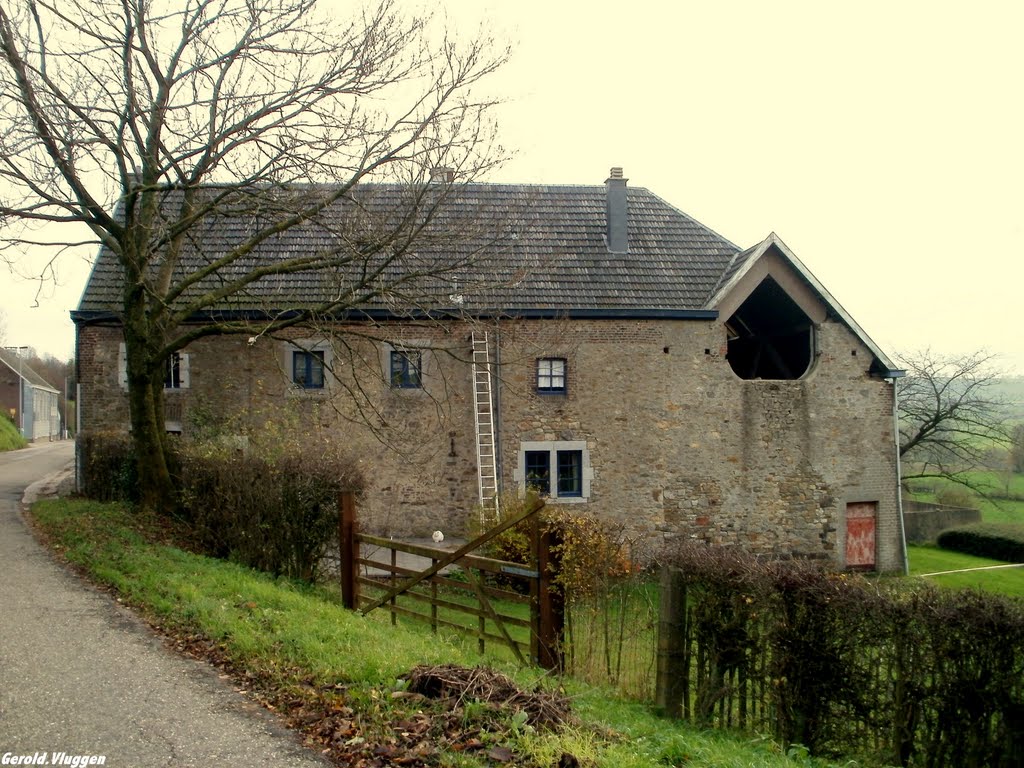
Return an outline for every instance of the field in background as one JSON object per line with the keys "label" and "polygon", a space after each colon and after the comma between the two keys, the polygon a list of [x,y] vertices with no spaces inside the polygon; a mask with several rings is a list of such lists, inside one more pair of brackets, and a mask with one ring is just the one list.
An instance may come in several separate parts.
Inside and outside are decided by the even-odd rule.
{"label": "field in background", "polygon": [[[974,588],[1020,598],[1024,598],[1024,567],[987,570],[977,570],[965,573],[955,573],[938,576],[926,576],[926,580],[939,586],[954,588]],[[956,570],[982,568],[1006,564],[1002,562],[940,549],[933,546],[921,546],[911,545],[908,549],[911,576]]]}
{"label": "field in background", "polygon": [[943,479],[911,479],[907,483],[910,489],[909,498],[928,503],[951,503],[944,497],[943,489],[954,489],[955,495],[970,498],[970,504],[980,509],[983,522],[1024,524],[1024,474],[1004,471],[979,470],[965,474],[971,483],[985,489],[988,498],[983,498],[969,492],[964,487]]}

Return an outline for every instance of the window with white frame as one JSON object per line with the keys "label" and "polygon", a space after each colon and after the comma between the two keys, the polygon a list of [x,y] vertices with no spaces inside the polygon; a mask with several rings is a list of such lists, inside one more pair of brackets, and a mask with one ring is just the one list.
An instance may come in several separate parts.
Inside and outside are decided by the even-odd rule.
{"label": "window with white frame", "polygon": [[187,388],[188,384],[188,355],[178,352],[174,352],[166,359],[165,366],[164,389],[173,390]]}
{"label": "window with white frame", "polygon": [[324,389],[324,350],[292,350],[292,383],[302,389]]}
{"label": "window with white frame", "polygon": [[564,394],[566,390],[566,360],[562,358],[539,358],[537,362],[536,381],[537,392],[543,394]]}
{"label": "window with white frame", "polygon": [[282,344],[280,348],[280,365],[289,386],[286,393],[291,396],[326,396],[330,387],[329,379],[333,364],[333,352],[329,339],[321,338],[299,338]]}
{"label": "window with white frame", "polygon": [[404,350],[392,349],[390,353],[390,383],[392,388],[411,389],[417,389],[422,387],[422,356],[420,350]]}
{"label": "window with white frame", "polygon": [[[190,388],[190,357],[188,353],[180,352],[172,352],[165,362],[163,384],[165,390],[181,390]],[[119,384],[121,389],[127,390],[128,386],[127,365],[127,357],[125,344],[121,342],[119,346],[118,373]]]}
{"label": "window with white frame", "polygon": [[533,490],[542,496],[567,502],[585,502],[590,496],[590,486],[593,475],[586,441],[538,441],[521,443],[515,476],[521,491]]}

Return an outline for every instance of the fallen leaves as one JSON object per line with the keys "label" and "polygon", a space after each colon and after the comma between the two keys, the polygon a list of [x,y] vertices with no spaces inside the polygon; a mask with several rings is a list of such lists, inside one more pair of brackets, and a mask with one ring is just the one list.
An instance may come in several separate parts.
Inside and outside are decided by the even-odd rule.
{"label": "fallen leaves", "polygon": [[[505,742],[522,727],[556,730],[575,722],[566,697],[540,688],[526,692],[504,675],[484,667],[473,668],[450,665],[416,667],[407,674],[402,688],[394,691],[367,690],[353,693],[345,684],[323,684],[304,676],[298,669],[245,669],[231,660],[221,644],[202,635],[154,624],[178,651],[214,664],[237,688],[269,710],[281,713],[289,727],[302,734],[304,742],[336,765],[351,768],[431,768],[438,765],[443,753],[473,754],[496,768],[536,768],[535,764],[515,752]],[[574,768],[579,764],[572,755],[564,754],[558,768]]]}
{"label": "fallen leaves", "polygon": [[417,666],[408,675],[408,692],[421,694],[431,699],[454,699],[456,705],[464,701],[480,702],[521,715],[522,723],[534,727],[554,730],[574,723],[568,698],[557,693],[539,688],[532,691],[524,691],[505,675],[485,667],[468,668],[455,665]]}

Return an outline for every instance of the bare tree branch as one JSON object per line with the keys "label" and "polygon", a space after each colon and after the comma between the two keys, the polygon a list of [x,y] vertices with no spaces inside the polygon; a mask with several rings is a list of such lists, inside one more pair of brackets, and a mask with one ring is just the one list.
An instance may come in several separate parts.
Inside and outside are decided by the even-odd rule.
{"label": "bare tree branch", "polygon": [[897,381],[900,430],[900,453],[906,479],[944,479],[963,486],[985,497],[993,490],[972,473],[985,467],[987,456],[993,445],[1004,446],[1009,444],[1009,430],[1004,421],[1006,403],[993,393],[993,386],[1001,373],[996,366],[996,356],[983,351],[961,356],[944,356],[928,350],[899,357],[908,375]]}
{"label": "bare tree branch", "polygon": [[[398,313],[432,312],[446,287],[465,279],[481,250],[454,246],[443,260],[419,245],[439,235],[435,225],[451,194],[505,160],[489,115],[496,101],[480,86],[509,56],[485,34],[460,42],[450,39],[427,17],[406,16],[393,0],[369,4],[346,20],[312,0],[0,0],[0,221],[0,255],[9,262],[21,263],[20,249],[30,242],[57,252],[90,231],[104,258],[115,261],[123,282],[120,305],[112,309],[124,327],[133,435],[150,501],[168,491],[162,448],[162,373],[169,354],[206,335],[254,332],[249,323],[215,316],[227,306],[249,306],[262,335],[338,314],[370,301],[384,302]],[[284,304],[252,306],[261,286],[316,275],[333,293],[305,303],[286,295]],[[401,184],[409,191],[384,212],[356,194],[368,181]],[[315,234],[316,246],[300,254],[278,250],[282,234],[298,229]],[[229,219],[249,224],[229,245],[208,243],[210,226]],[[430,185],[431,167],[452,167],[458,184]],[[62,224],[69,234],[43,235],[43,225]],[[473,223],[461,227],[469,243]]]}

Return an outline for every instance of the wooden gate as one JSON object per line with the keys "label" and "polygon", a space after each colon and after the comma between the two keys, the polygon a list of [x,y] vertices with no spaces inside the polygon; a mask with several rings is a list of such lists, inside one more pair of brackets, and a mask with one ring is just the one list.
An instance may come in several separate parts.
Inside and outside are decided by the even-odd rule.
{"label": "wooden gate", "polygon": [[877,502],[857,502],[846,504],[846,566],[852,568],[874,569],[876,564],[876,540]]}
{"label": "wooden gate", "polygon": [[[482,652],[487,641],[505,644],[522,664],[529,660],[549,669],[562,669],[561,648],[564,623],[564,608],[559,590],[553,588],[558,548],[551,531],[541,531],[535,516],[545,505],[539,500],[526,511],[499,524],[454,552],[362,534],[356,531],[355,506],[351,494],[342,494],[339,536],[343,605],[366,614],[381,607],[391,612],[393,624],[400,615],[430,623],[435,632],[442,626],[476,636]],[[470,554],[506,530],[532,522],[535,561],[532,567]],[[411,569],[400,553],[430,560],[431,566],[419,571]]]}

